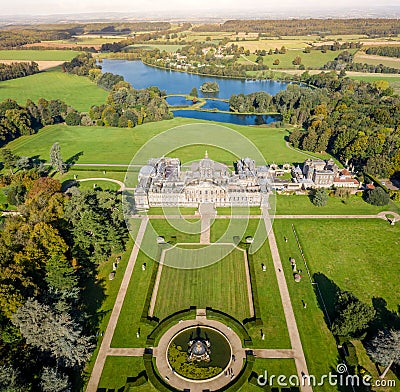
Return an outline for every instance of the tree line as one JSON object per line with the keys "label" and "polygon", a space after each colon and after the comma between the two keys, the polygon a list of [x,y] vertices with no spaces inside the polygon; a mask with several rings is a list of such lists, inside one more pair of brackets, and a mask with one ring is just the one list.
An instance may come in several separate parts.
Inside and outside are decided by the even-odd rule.
{"label": "tree line", "polygon": [[240,31],[262,33],[266,36],[283,36],[315,34],[320,36],[331,35],[340,35],[359,34],[371,36],[397,36],[400,32],[400,27],[397,19],[374,19],[370,18],[360,19],[311,19],[301,20],[297,19],[287,20],[229,20],[221,24],[205,24],[193,27],[193,31],[205,32],[226,31],[224,32]]}
{"label": "tree line", "polygon": [[0,146],[1,146],[21,136],[35,133],[41,128],[45,126],[64,122],[66,117],[70,111],[74,111],[74,109],[63,102],[59,100],[55,100],[47,101],[46,99],[40,98],[37,104],[31,100],[27,100],[26,105],[21,107],[15,100],[7,99],[0,103]]}
{"label": "tree line", "polygon": [[0,63],[0,81],[4,81],[32,75],[39,72],[39,68],[37,62],[13,62],[15,63],[8,64]]}
{"label": "tree line", "polygon": [[366,50],[366,53],[372,55],[395,57],[400,58],[400,47],[392,46],[378,46],[376,47],[371,47]]}
{"label": "tree line", "polygon": [[[15,391],[66,391],[81,389],[83,368],[92,355],[99,321],[98,308],[104,298],[102,284],[96,278],[99,263],[106,261],[110,256],[124,251],[128,235],[123,217],[121,198],[115,192],[97,191],[81,191],[74,186],[66,193],[61,192],[61,183],[36,168],[21,171],[11,174],[1,174],[0,181],[10,189],[18,189],[18,215],[5,218],[0,235],[0,263],[2,273],[0,279],[0,390]],[[2,160],[6,163],[21,159],[6,150]]]}
{"label": "tree line", "polygon": [[45,30],[41,31],[35,30],[23,29],[21,30],[0,31],[0,49],[8,49],[22,46],[28,44],[38,43],[42,41],[57,40],[63,40],[68,39],[72,36],[68,31],[50,30]]}
{"label": "tree line", "polygon": [[93,106],[86,115],[71,111],[66,119],[67,125],[84,125],[89,126],[93,125],[102,126],[125,127],[132,127],[143,124],[144,122],[159,121],[172,118],[173,116],[164,98],[165,92],[160,91],[157,87],[152,87],[140,90],[134,89],[130,83],[126,82],[122,76],[109,73],[101,73],[101,67],[97,65],[91,54],[86,53],[78,56],[70,62],[64,64],[64,71],[87,76],[89,79],[110,93],[105,104],[98,106]]}

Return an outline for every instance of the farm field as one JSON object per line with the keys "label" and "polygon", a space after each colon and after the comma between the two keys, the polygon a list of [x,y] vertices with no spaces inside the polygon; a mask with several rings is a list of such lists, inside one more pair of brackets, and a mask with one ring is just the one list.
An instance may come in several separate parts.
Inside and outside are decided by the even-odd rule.
{"label": "farm field", "polygon": [[149,50],[158,49],[161,51],[165,50],[167,52],[175,52],[184,45],[169,44],[159,43],[150,43],[148,44],[140,44],[130,45],[125,48],[126,49],[139,49],[137,48]]}
{"label": "farm field", "polygon": [[75,75],[63,73],[60,68],[55,68],[47,71],[21,78],[0,82],[0,101],[9,98],[16,100],[20,105],[25,105],[27,98],[37,102],[39,98],[44,98],[48,100],[59,99],[72,106],[79,111],[88,111],[92,105],[99,105],[105,102],[108,93],[90,81],[86,78]]}
{"label": "farm field", "polygon": [[373,65],[377,65],[382,64],[388,67],[390,67],[400,69],[400,59],[398,58],[386,57],[382,56],[370,55],[366,54],[363,52],[359,52],[355,55],[354,59],[354,63],[364,63]]}
{"label": "farm field", "polygon": [[[331,51],[327,51],[325,54],[318,50],[313,50],[309,53],[304,53],[303,50],[298,49],[296,50],[289,50],[284,54],[277,54],[267,55],[263,57],[263,64],[271,68],[272,70],[277,69],[298,69],[298,66],[294,66],[292,62],[296,56],[301,56],[301,63],[308,69],[320,69],[325,64],[329,61],[331,61],[341,52]],[[245,58],[253,62],[256,60],[257,56],[253,54]],[[246,60],[243,56],[238,62],[245,62]],[[279,65],[275,65],[272,63],[276,60],[279,60]],[[349,50],[350,52],[354,52],[356,50]]]}
{"label": "farm field", "polygon": [[[204,308],[208,306],[227,313],[240,320],[250,317],[250,313],[245,268],[244,253],[230,246],[232,251],[217,262],[207,267],[192,269],[180,269],[164,266],[162,271],[154,313],[160,320],[177,311],[194,306],[198,308]],[[170,258],[180,265],[184,264],[189,268],[201,264],[206,254],[210,253],[210,257],[222,257],[227,251],[228,245],[215,245],[206,247],[198,252],[193,244],[190,249],[184,248],[173,248],[165,253],[165,263],[168,264]]]}
{"label": "farm field", "polygon": [[[153,123],[148,123],[131,129],[121,128],[91,127],[70,127],[63,125],[58,125],[46,127],[34,135],[21,137],[7,145],[17,154],[28,156],[39,155],[43,160],[48,160],[51,146],[56,142],[60,142],[62,157],[66,160],[78,154],[83,153],[76,163],[98,163],[106,165],[111,163],[118,164],[128,164],[141,146],[152,137],[161,132],[179,125],[201,123],[201,121],[179,118]],[[267,162],[283,163],[290,162],[303,162],[307,156],[295,150],[289,149],[285,143],[285,138],[289,133],[286,129],[272,128],[236,126],[229,124],[227,126],[243,134],[256,145],[264,156]],[[209,146],[199,146],[176,150],[173,154],[185,162],[203,158],[205,151]],[[209,156],[219,161],[220,156]],[[225,160],[231,159],[231,155],[225,155]]]}
{"label": "farm field", "polygon": [[70,50],[0,50],[0,60],[15,60],[38,61],[68,61],[77,56],[78,52]]}

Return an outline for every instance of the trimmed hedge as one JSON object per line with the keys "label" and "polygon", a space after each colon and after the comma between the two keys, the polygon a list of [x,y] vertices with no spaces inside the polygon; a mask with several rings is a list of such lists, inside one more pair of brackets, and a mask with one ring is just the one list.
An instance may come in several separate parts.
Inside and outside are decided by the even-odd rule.
{"label": "trimmed hedge", "polygon": [[233,317],[230,315],[219,310],[214,309],[208,306],[206,309],[207,314],[207,318],[215,319],[223,322],[228,324],[232,324],[239,335],[242,339],[245,346],[252,346],[252,340],[245,326]]}
{"label": "trimmed hedge", "polygon": [[159,334],[167,328],[170,324],[175,323],[181,319],[185,318],[186,319],[191,318],[195,319],[196,315],[196,307],[191,307],[188,309],[182,310],[174,313],[164,319],[158,323],[154,330],[147,336],[146,344],[149,346],[153,346]]}

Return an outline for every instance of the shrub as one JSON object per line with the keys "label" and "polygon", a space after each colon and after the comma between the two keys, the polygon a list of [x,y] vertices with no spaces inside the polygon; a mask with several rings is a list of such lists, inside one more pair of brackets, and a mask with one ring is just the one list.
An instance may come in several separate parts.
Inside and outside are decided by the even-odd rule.
{"label": "shrub", "polygon": [[65,120],[66,125],[73,126],[77,126],[81,125],[81,118],[80,114],[74,111],[71,111],[66,115]]}

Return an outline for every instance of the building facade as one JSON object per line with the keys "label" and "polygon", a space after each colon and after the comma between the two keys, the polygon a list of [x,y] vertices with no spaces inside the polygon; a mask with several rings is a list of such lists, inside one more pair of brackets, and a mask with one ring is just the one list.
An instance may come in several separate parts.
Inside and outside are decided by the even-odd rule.
{"label": "building facade", "polygon": [[140,210],[145,210],[151,207],[172,206],[197,207],[202,203],[212,203],[216,207],[245,206],[268,206],[268,182],[269,171],[266,166],[256,167],[254,160],[247,158],[239,160],[235,163],[235,170],[231,171],[226,165],[212,160],[207,153],[202,160],[195,162],[186,170],[182,170],[179,159],[166,157],[149,160],[148,164],[142,167],[138,176],[138,184],[134,191],[135,209]]}

